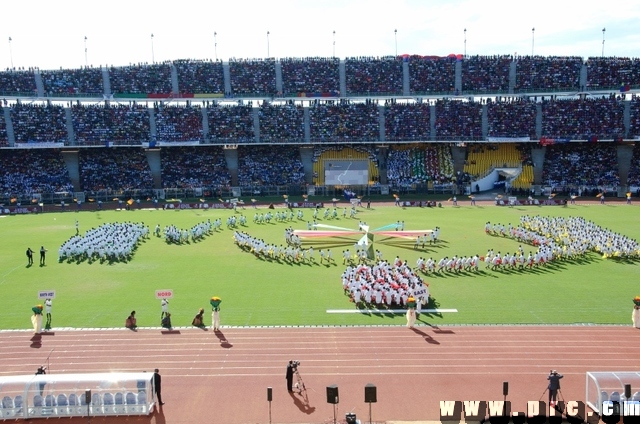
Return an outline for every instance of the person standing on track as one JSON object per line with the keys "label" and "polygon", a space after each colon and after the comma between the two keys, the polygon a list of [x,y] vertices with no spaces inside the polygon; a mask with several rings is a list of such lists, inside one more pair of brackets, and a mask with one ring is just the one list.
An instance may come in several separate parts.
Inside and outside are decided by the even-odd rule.
{"label": "person standing on track", "polygon": [[158,402],[161,406],[165,404],[162,400],[161,391],[161,376],[159,373],[159,369],[155,368],[153,378],[154,388],[154,392],[156,395]]}
{"label": "person standing on track", "polygon": [[549,406],[555,407],[557,400],[557,393],[560,388],[560,380],[564,377],[555,370],[551,370],[547,378],[549,382],[548,386],[549,396]]}
{"label": "person standing on track", "polygon": [[293,361],[289,361],[288,365],[287,366],[286,373],[287,389],[289,393],[293,392],[293,382],[294,368]]}

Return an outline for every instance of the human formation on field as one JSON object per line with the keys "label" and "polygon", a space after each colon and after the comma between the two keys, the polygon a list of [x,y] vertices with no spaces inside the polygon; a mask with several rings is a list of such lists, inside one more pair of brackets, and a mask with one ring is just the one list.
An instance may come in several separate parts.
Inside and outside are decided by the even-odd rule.
{"label": "human formation on field", "polygon": [[[604,258],[619,258],[636,259],[640,257],[640,247],[636,241],[580,217],[549,217],[523,215],[516,225],[486,222],[484,232],[489,236],[509,238],[520,243],[518,247],[504,253],[488,248],[485,254],[443,256],[437,259],[420,256],[412,267],[408,260],[397,257],[393,260],[384,260],[382,250],[376,248],[370,256],[360,242],[332,241],[332,245],[345,247],[335,254],[346,268],[340,276],[344,292],[358,308],[408,308],[410,298],[414,299],[417,313],[429,303],[430,287],[424,279],[424,275],[450,275],[456,273],[477,273],[515,269],[524,270],[545,266],[554,261],[579,258],[590,252],[598,253]],[[369,230],[368,224],[360,218],[356,230],[317,223],[319,221],[344,219],[352,223],[355,215],[348,214],[345,207],[340,215],[339,208],[315,208],[311,211],[287,209],[254,213],[254,225],[285,224],[282,242],[278,243],[255,237],[245,230],[249,225],[244,215],[237,212],[227,218],[226,229],[233,231],[233,242],[241,249],[262,260],[274,263],[303,263],[311,265],[337,266],[332,249],[321,243],[315,247],[306,235],[312,232],[328,239],[336,235],[330,232],[335,229],[348,230],[355,234],[366,234]],[[149,228],[143,223],[107,223],[70,238],[59,249],[59,262],[84,261],[130,261],[137,246],[149,237]],[[222,217],[197,223],[189,229],[168,225],[162,229],[157,224],[152,235],[165,240],[167,244],[188,244],[204,240],[207,236],[224,231]],[[418,252],[440,247],[442,229],[438,226],[425,230],[405,230],[405,221],[398,221],[378,229],[382,234],[393,233],[404,246]],[[161,325],[166,328],[173,328],[166,298],[162,306]],[[219,304],[215,308],[212,302],[212,328],[219,330]],[[196,326],[204,326],[201,309],[192,322]],[[127,326],[135,329],[135,311],[127,318]],[[34,330],[43,326],[37,324],[37,314],[34,313]],[[305,211],[313,217],[313,224],[305,218]],[[46,323],[50,327],[50,302]],[[307,230],[296,230],[293,226],[303,226]]]}

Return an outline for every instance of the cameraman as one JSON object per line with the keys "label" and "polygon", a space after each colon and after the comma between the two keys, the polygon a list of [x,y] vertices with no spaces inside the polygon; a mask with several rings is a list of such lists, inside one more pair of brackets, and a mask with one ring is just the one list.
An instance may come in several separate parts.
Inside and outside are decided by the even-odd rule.
{"label": "cameraman", "polygon": [[[40,366],[37,370],[35,374],[36,375],[45,375],[46,373],[46,367],[44,366]],[[44,389],[46,384],[46,382],[40,382],[39,385],[40,396],[43,396]]]}
{"label": "cameraman", "polygon": [[288,392],[293,392],[293,376],[297,368],[297,366],[293,360],[290,360],[287,366],[286,372],[287,388]]}
{"label": "cameraman", "polygon": [[560,388],[560,380],[564,377],[555,370],[551,370],[549,376],[548,374],[547,380],[549,380],[548,388],[549,394],[549,406],[555,406],[557,401],[557,393]]}

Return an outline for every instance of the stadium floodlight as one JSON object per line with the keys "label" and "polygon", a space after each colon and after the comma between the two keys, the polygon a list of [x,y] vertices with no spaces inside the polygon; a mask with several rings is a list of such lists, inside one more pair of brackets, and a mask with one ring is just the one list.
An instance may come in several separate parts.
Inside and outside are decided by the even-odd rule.
{"label": "stadium floodlight", "polygon": [[533,27],[532,30],[532,47],[531,54],[533,57],[534,53],[534,48],[535,32],[535,27]]}
{"label": "stadium floodlight", "polygon": [[397,58],[398,53],[397,46],[397,29],[394,29],[395,45],[395,55]]}
{"label": "stadium floodlight", "polygon": [[10,37],[8,38],[10,54],[11,66],[12,70],[14,68],[12,52],[12,37]]}
{"label": "stadium floodlight", "polygon": [[604,57],[604,52],[605,40],[605,36],[606,28],[603,28],[602,31],[602,57]]}

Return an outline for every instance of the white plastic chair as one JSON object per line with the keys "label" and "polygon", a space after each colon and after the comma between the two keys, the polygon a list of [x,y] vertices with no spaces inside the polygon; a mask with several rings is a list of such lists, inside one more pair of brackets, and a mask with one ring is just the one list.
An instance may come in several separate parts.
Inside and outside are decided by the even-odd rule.
{"label": "white plastic chair", "polygon": [[60,416],[68,416],[70,412],[70,410],[67,396],[64,394],[59,394],[57,397],[56,401],[57,407],[57,415]]}
{"label": "white plastic chair", "polygon": [[145,414],[148,412],[147,407],[147,397],[146,392],[142,391],[143,392],[139,392],[137,397],[138,411],[143,414]]}
{"label": "white plastic chair", "polygon": [[134,413],[138,412],[137,399],[135,394],[131,392],[127,392],[125,398],[126,407],[126,411],[129,413]]}
{"label": "white plastic chair", "polygon": [[10,418],[14,416],[14,407],[13,400],[12,398],[8,396],[4,396],[2,400],[3,417],[8,418]]}
{"label": "white plastic chair", "polygon": [[124,399],[124,394],[121,392],[117,392],[114,397],[115,403],[114,411],[117,415],[121,415],[126,413],[126,409]]}
{"label": "white plastic chair", "polygon": [[107,415],[115,414],[115,404],[114,397],[112,393],[105,393],[103,396],[103,412],[106,416]]}
{"label": "white plastic chair", "polygon": [[103,415],[104,411],[102,405],[102,399],[99,393],[93,393],[91,399],[91,414],[96,416],[99,415]]}
{"label": "white plastic chair", "polygon": [[56,404],[55,397],[50,394],[45,396],[44,401],[44,406],[42,410],[42,414],[46,416],[56,415]]}
{"label": "white plastic chair", "polygon": [[24,411],[23,410],[23,399],[22,395],[16,395],[14,399],[14,414],[16,417],[23,416]]}
{"label": "white plastic chair", "polygon": [[42,409],[44,405],[44,401],[41,395],[35,395],[33,399],[33,407],[31,407],[29,411],[29,415],[37,417],[42,416]]}

